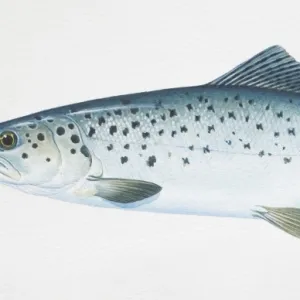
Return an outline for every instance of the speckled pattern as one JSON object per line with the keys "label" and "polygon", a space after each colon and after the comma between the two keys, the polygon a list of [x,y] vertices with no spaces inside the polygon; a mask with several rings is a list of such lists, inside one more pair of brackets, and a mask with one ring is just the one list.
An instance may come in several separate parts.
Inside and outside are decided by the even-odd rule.
{"label": "speckled pattern", "polygon": [[179,168],[185,169],[200,166],[202,161],[216,152],[234,153],[248,155],[252,155],[264,160],[274,156],[285,164],[292,163],[292,156],[299,155],[300,143],[298,136],[300,120],[298,100],[295,96],[283,93],[277,95],[270,91],[257,92],[253,89],[238,89],[223,88],[215,89],[211,87],[205,88],[201,87],[195,92],[173,91],[163,97],[159,97],[159,105],[145,106],[131,102],[131,105],[115,108],[71,114],[71,118],[78,124],[91,142],[95,151],[104,163],[108,173],[115,168],[126,169],[128,173],[137,172],[147,172],[147,167],[152,173],[155,168],[160,172],[168,172],[170,168],[174,169]]}

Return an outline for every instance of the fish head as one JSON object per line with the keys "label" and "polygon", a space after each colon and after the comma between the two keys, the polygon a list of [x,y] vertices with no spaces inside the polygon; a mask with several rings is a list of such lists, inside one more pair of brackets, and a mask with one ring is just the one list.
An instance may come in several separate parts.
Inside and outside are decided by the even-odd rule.
{"label": "fish head", "polygon": [[40,123],[31,123],[26,125],[8,126],[10,127],[2,126],[0,128],[0,181],[12,184],[28,184],[39,185],[52,179],[58,171],[61,160],[58,149],[53,139],[51,131],[44,125]]}
{"label": "fish head", "polygon": [[61,188],[78,181],[87,174],[91,166],[91,154],[81,138],[79,127],[66,118],[61,117],[45,120],[33,121],[6,126],[0,124],[0,182],[6,183],[12,185],[17,185],[20,189],[26,185],[53,190]]}

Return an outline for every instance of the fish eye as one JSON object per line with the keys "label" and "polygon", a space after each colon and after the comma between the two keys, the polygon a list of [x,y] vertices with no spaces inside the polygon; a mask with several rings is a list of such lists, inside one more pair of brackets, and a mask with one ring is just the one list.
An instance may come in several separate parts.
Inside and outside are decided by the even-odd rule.
{"label": "fish eye", "polygon": [[12,149],[16,146],[17,142],[17,136],[14,132],[10,131],[5,131],[0,134],[0,147],[3,149],[8,150]]}

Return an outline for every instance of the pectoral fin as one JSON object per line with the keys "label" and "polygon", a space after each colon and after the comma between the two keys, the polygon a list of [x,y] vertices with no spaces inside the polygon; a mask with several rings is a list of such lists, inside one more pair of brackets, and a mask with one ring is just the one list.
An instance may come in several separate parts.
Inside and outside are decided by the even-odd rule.
{"label": "pectoral fin", "polygon": [[265,220],[279,228],[292,235],[298,238],[300,238],[300,209],[298,208],[290,208],[272,207],[268,207],[262,206],[262,207],[264,211],[256,210],[254,212],[254,216],[258,217]]}
{"label": "pectoral fin", "polygon": [[94,195],[113,202],[126,204],[127,203],[131,203],[145,199],[155,195],[160,192],[162,188],[158,185],[154,183],[138,180],[131,179],[107,178],[95,179],[97,178],[89,178],[95,182],[96,192]]}

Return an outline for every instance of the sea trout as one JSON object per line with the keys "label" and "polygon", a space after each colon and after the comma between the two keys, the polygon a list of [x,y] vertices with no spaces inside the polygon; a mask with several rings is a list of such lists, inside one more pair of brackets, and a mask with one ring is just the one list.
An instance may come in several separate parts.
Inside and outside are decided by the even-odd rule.
{"label": "sea trout", "polygon": [[4,122],[0,124],[0,182],[29,193],[81,204],[103,207],[170,213],[222,216],[263,219],[296,237],[300,238],[300,186],[298,176],[300,166],[300,64],[280,46],[273,46],[263,51],[212,82],[199,86],[175,88],[97,99],[46,110]]}

